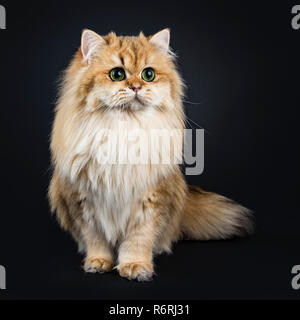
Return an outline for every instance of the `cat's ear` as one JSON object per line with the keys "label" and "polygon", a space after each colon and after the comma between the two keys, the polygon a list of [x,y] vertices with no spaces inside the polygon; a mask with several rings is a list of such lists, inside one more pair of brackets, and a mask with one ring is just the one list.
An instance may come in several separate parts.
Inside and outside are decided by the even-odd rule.
{"label": "cat's ear", "polygon": [[90,30],[86,29],[82,32],[81,43],[81,50],[84,60],[88,62],[89,64],[90,59],[94,53],[98,51],[105,43],[105,41],[100,35]]}
{"label": "cat's ear", "polygon": [[161,52],[166,53],[167,53],[169,49],[170,35],[170,30],[168,29],[164,29],[155,34],[151,37],[150,42],[151,43],[155,44],[159,49]]}

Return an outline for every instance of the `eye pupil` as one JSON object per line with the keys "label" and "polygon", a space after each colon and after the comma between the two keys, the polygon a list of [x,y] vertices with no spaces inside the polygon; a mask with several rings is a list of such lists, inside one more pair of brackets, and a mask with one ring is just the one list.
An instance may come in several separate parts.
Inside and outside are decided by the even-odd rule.
{"label": "eye pupil", "polygon": [[142,75],[143,80],[144,80],[148,82],[150,82],[154,80],[155,76],[154,70],[151,68],[147,68],[143,70]]}
{"label": "eye pupil", "polygon": [[110,77],[112,81],[121,81],[125,79],[125,71],[121,68],[115,68],[110,71]]}

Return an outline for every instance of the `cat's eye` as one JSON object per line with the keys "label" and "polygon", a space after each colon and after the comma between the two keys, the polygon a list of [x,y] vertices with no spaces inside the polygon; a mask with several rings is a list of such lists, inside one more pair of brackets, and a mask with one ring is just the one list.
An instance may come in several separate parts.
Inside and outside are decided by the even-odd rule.
{"label": "cat's eye", "polygon": [[141,76],[144,81],[149,82],[153,81],[155,77],[155,73],[153,69],[151,68],[145,68],[142,72]]}
{"label": "cat's eye", "polygon": [[109,75],[112,81],[121,81],[125,79],[125,73],[124,69],[120,68],[115,68],[110,71]]}

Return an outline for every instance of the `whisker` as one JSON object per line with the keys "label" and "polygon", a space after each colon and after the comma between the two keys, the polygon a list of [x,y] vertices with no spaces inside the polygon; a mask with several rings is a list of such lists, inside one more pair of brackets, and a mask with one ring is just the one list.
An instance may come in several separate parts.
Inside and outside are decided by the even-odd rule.
{"label": "whisker", "polygon": [[193,105],[199,105],[203,103],[204,102],[192,102],[187,100],[183,100],[184,103],[187,103]]}
{"label": "whisker", "polygon": [[[190,118],[186,115],[185,114],[186,119],[185,120],[189,122],[189,120],[193,123],[199,127],[197,128],[203,129],[209,134],[211,133],[206,129]],[[191,125],[190,122],[189,124]]]}
{"label": "whisker", "polygon": [[187,117],[185,120],[185,122],[193,129],[194,129],[193,125],[191,123],[188,119]]}

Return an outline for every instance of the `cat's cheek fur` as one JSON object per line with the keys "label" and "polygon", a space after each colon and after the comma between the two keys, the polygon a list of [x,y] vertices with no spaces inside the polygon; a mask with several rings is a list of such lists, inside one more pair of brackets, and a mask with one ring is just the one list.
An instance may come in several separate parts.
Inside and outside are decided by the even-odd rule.
{"label": "cat's cheek fur", "polygon": [[163,83],[161,84],[157,83],[159,84],[153,86],[151,89],[151,104],[153,107],[157,106],[161,106],[164,101],[165,103],[165,105],[167,105],[171,107],[173,107],[173,103],[171,99],[171,89],[169,85],[170,84]]}

